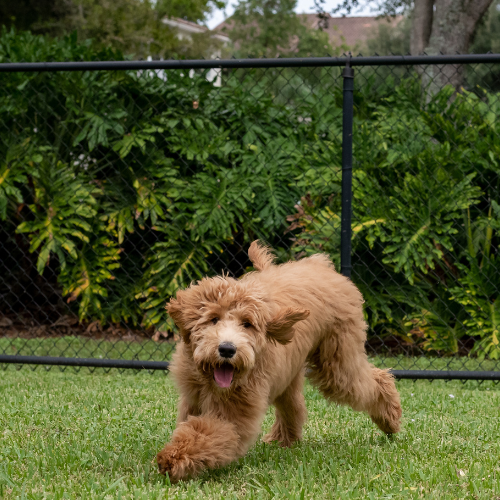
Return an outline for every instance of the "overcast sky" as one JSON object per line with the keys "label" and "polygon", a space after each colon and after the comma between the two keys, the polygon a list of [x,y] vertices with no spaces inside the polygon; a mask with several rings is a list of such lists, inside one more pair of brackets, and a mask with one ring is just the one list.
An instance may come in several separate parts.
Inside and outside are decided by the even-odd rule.
{"label": "overcast sky", "polygon": [[[221,10],[216,11],[212,17],[207,23],[208,27],[212,29],[219,24],[226,18],[230,16],[234,10],[232,6],[234,2],[233,0],[229,0],[228,5],[225,11]],[[314,0],[298,0],[296,11],[298,13],[308,13],[315,12],[314,7]],[[329,12],[341,2],[341,0],[325,0],[324,7],[325,11]],[[376,15],[369,10],[371,9],[365,7],[364,9],[351,13],[351,16]]]}

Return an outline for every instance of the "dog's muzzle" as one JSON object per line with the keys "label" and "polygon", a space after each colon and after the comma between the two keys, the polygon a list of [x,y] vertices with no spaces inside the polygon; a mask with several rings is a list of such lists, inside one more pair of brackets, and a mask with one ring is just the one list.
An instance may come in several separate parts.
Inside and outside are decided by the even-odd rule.
{"label": "dog's muzzle", "polygon": [[[229,388],[233,380],[234,371],[234,367],[228,362],[224,362],[214,368],[214,379],[218,386],[222,388]],[[218,349],[220,357],[228,360],[234,357],[237,349],[235,345],[230,342],[221,342]]]}

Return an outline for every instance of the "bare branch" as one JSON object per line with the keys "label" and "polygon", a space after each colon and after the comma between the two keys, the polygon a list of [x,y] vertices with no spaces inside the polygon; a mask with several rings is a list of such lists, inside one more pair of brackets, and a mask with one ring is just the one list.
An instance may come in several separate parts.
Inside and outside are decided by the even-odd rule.
{"label": "bare branch", "polygon": [[467,23],[467,30],[470,37],[475,31],[476,26],[479,21],[485,14],[488,9],[493,2],[493,0],[469,0],[466,4],[466,11],[468,16]]}

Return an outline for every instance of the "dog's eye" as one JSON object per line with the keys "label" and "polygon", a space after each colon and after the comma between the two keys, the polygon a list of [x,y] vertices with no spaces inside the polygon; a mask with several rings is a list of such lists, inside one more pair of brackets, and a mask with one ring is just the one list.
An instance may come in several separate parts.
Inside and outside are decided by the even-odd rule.
{"label": "dog's eye", "polygon": [[244,322],[243,324],[244,328],[250,328],[254,326],[249,322]]}
{"label": "dog's eye", "polygon": [[218,323],[219,319],[220,318],[215,317],[214,319],[213,317],[211,321],[214,325]]}

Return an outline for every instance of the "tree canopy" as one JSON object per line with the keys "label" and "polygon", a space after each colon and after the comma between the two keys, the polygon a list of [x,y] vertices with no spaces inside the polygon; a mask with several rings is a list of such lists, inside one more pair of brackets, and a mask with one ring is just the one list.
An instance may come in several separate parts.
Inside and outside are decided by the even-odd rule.
{"label": "tree canopy", "polygon": [[326,32],[309,28],[295,11],[297,0],[239,0],[239,1],[225,31],[232,40],[237,55],[243,57],[311,56],[324,56],[333,52]]}
{"label": "tree canopy", "polygon": [[162,57],[203,57],[217,42],[211,39],[209,34],[194,36],[192,42],[180,41],[176,36],[175,30],[165,25],[161,20],[165,17],[176,17],[195,22],[203,22],[215,8],[222,8],[225,4],[225,0],[151,0],[21,0],[14,2],[10,0],[0,0],[0,24],[9,28],[14,27],[19,30],[28,30],[34,33],[62,36],[76,31],[80,40],[93,39],[97,47],[109,47],[137,57],[155,56]]}

